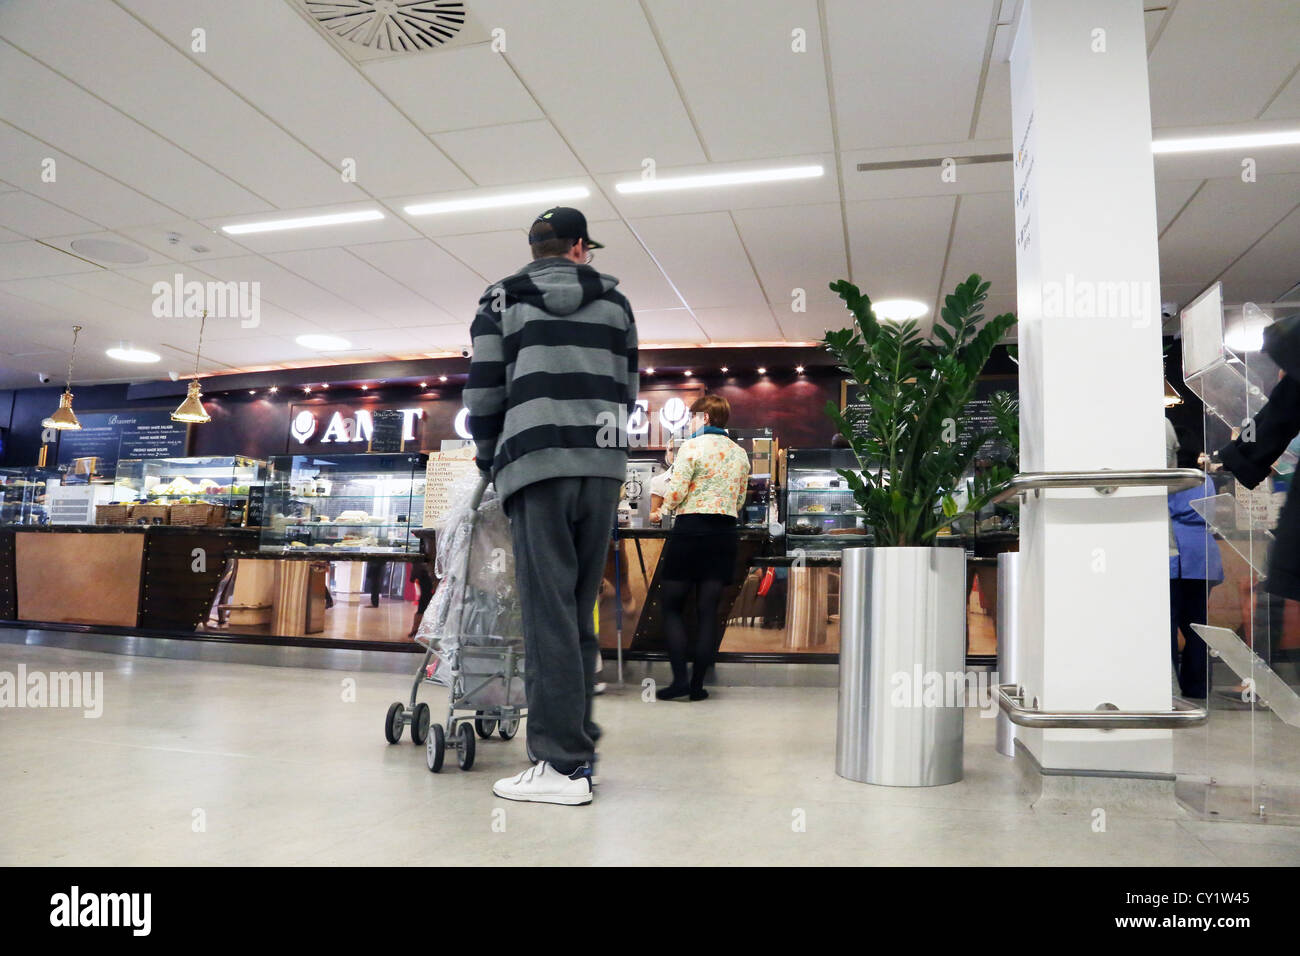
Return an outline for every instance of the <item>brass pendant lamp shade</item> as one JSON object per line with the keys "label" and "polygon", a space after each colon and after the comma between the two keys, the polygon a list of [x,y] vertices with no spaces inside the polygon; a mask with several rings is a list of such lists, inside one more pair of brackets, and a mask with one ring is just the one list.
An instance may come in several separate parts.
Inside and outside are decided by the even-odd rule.
{"label": "brass pendant lamp shade", "polygon": [[70,386],[75,356],[76,345],[81,326],[74,326],[74,339],[69,361],[65,391],[61,396],[59,405],[55,412],[42,422],[42,426],[61,430],[78,430],[82,427],[72,407],[73,394]]}
{"label": "brass pendant lamp shade", "polygon": [[173,421],[200,424],[210,422],[211,418],[202,404],[202,395],[198,375],[202,338],[207,315],[206,311],[202,315],[198,344],[196,348],[196,357],[194,377],[189,384],[186,397],[179,407],[170,416]]}
{"label": "brass pendant lamp shade", "polygon": [[1180,393],[1176,389],[1166,377],[1164,384],[1164,406],[1167,408],[1183,404],[1184,400]]}

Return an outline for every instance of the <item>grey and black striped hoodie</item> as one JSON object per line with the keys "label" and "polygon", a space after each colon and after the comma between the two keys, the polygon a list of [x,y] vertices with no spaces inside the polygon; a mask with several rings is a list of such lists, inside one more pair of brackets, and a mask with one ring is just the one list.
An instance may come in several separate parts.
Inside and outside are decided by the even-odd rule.
{"label": "grey and black striped hoodie", "polygon": [[636,328],[630,303],[615,287],[619,280],[564,258],[548,256],[486,289],[471,327],[473,356],[463,397],[480,467],[490,466],[496,489],[503,500],[529,484],[552,478],[590,476],[626,479],[626,427],[628,411],[636,401],[639,383]]}

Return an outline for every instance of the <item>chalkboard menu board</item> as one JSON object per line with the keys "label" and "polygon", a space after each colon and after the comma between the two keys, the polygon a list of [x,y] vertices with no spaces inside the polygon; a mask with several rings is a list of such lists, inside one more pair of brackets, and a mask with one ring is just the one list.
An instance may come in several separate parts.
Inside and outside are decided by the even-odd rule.
{"label": "chalkboard menu board", "polygon": [[[977,380],[974,398],[965,405],[959,435],[963,438],[980,431],[987,431],[996,429],[996,420],[992,412],[992,397],[996,392],[1005,391],[1015,395],[1018,389],[1018,379],[1014,376],[990,376]],[[842,384],[842,396],[841,407],[854,427],[855,434],[865,434],[870,426],[867,419],[870,412],[870,405],[859,397],[857,387],[846,379]],[[985,443],[982,450],[986,455],[1005,445],[999,438]]]}
{"label": "chalkboard menu board", "polygon": [[169,409],[158,409],[126,412],[95,412],[79,414],[82,429],[64,431],[60,434],[57,462],[59,466],[70,466],[76,458],[98,457],[97,473],[106,477],[114,476],[118,459],[147,459],[185,456],[187,450],[188,424],[171,421]]}
{"label": "chalkboard menu board", "polygon": [[404,414],[399,410],[388,409],[372,411],[372,432],[368,450],[373,453],[388,452],[399,452],[403,450],[403,442]]}

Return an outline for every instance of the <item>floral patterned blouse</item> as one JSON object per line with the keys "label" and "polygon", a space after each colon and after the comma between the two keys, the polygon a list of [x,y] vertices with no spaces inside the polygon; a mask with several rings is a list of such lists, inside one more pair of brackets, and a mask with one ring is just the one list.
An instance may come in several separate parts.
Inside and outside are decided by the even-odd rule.
{"label": "floral patterned blouse", "polygon": [[747,493],[750,462],[744,450],[729,438],[716,434],[704,434],[686,441],[680,448],[673,463],[669,481],[663,497],[662,510],[683,514],[720,514],[737,516],[744,505]]}

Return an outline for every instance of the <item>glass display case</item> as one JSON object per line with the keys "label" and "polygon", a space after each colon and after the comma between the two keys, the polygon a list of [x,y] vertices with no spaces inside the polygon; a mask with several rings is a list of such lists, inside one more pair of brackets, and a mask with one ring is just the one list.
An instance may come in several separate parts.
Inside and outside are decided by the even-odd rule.
{"label": "glass display case", "polygon": [[770,512],[774,482],[771,470],[779,449],[770,427],[752,429],[734,429],[729,431],[730,436],[746,453],[749,458],[751,467],[746,502],[739,517],[741,526],[765,528],[776,516]]}
{"label": "glass display case", "polygon": [[34,467],[0,467],[0,525],[42,525],[50,523],[46,506],[47,483],[53,480],[57,485],[58,475],[55,471]]}
{"label": "glass display case", "polygon": [[227,524],[238,526],[258,523],[257,502],[265,480],[266,462],[239,456],[155,459],[123,459],[118,462],[112,498],[113,503],[145,503],[165,505],[186,504],[212,504],[227,507]]}
{"label": "glass display case", "polygon": [[422,526],[427,456],[413,453],[375,453],[371,454],[301,455],[272,457],[268,476],[260,550],[282,552],[306,551],[342,555],[419,553],[419,540],[411,531]]}
{"label": "glass display case", "polygon": [[810,554],[838,552],[846,547],[858,547],[870,544],[870,529],[865,527],[862,513],[846,480],[837,472],[840,468],[860,473],[857,460],[850,449],[790,449],[786,456],[783,516],[785,523],[787,551],[800,549]]}

